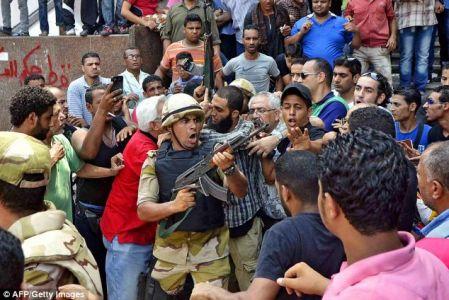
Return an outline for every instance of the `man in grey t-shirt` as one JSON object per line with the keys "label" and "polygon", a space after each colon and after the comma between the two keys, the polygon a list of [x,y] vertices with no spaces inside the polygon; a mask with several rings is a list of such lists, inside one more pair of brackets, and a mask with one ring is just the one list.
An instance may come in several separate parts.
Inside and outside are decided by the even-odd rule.
{"label": "man in grey t-shirt", "polygon": [[243,43],[245,48],[245,52],[229,61],[222,70],[225,76],[235,73],[236,79],[243,78],[249,81],[254,85],[256,92],[269,91],[270,87],[270,76],[276,83],[276,90],[280,90],[282,88],[278,88],[280,81],[280,72],[273,58],[264,54],[258,52],[259,40],[259,33],[257,27],[250,25],[243,30]]}

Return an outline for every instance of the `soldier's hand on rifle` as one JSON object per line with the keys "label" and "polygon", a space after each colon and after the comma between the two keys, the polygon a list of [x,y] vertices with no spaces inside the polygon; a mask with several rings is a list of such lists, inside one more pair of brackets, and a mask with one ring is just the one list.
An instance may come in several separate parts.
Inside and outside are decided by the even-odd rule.
{"label": "soldier's hand on rifle", "polygon": [[195,191],[191,189],[188,188],[180,190],[177,194],[176,197],[171,203],[171,206],[174,213],[183,212],[187,210],[189,208],[194,206],[195,204]]}
{"label": "soldier's hand on rifle", "polygon": [[215,165],[221,170],[223,171],[228,169],[234,165],[234,157],[231,153],[225,152],[219,152],[214,155],[212,160]]}

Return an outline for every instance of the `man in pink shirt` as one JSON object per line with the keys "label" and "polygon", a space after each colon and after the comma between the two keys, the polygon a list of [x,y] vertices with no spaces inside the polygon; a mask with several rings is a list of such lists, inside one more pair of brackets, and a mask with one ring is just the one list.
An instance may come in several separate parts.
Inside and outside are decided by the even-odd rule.
{"label": "man in pink shirt", "polygon": [[449,271],[438,258],[426,251],[415,247],[415,241],[412,235],[406,232],[397,232],[398,217],[402,208],[405,192],[408,178],[407,159],[400,147],[392,138],[381,132],[368,128],[359,128],[352,132],[341,136],[327,146],[320,157],[320,193],[318,197],[318,204],[322,220],[328,230],[342,241],[348,261],[343,263],[340,272],[332,276],[331,280],[325,278],[302,262],[289,269],[282,278],[278,279],[279,284],[286,287],[289,292],[323,295],[323,299],[429,299],[438,300],[449,299]]}
{"label": "man in pink shirt", "polygon": [[375,70],[385,76],[391,85],[392,81],[390,53],[396,48],[397,30],[397,25],[392,0],[349,0],[345,13],[345,17],[351,17],[359,29],[362,46],[354,50],[354,57],[358,59],[362,65],[362,74],[367,72],[369,67],[370,63],[374,66]]}

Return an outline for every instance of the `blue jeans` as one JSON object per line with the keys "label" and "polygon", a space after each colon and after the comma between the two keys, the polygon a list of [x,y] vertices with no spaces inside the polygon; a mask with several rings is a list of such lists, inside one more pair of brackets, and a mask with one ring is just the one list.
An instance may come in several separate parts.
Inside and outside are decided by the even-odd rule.
{"label": "blue jeans", "polygon": [[[400,85],[403,87],[410,87],[412,84],[421,91],[424,91],[428,78],[428,66],[429,52],[431,48],[431,43],[434,26],[418,26],[414,27],[410,27],[399,30],[400,61]],[[413,68],[413,63],[414,65],[414,71]]]}
{"label": "blue jeans", "polygon": [[118,242],[118,238],[116,236],[111,243],[103,237],[103,243],[107,249],[106,262],[106,277],[108,293],[108,299],[120,300],[137,299],[137,291],[138,280],[140,273],[145,271],[151,257],[152,251],[152,245],[148,245],[144,246],[130,243],[122,244]]}
{"label": "blue jeans", "polygon": [[[47,2],[49,0],[39,0],[39,19],[41,33],[43,31],[49,31],[48,17]],[[62,0],[54,0],[54,4],[56,16],[56,26],[60,26],[64,25],[64,22],[62,8]]]}
{"label": "blue jeans", "polygon": [[[123,2],[123,0],[117,0],[116,8],[115,9],[115,17],[114,14],[114,0],[103,0],[101,3],[101,8],[103,16],[105,22],[105,26],[113,27],[116,24],[120,26],[126,25],[127,23],[126,19],[122,17],[121,13],[121,9]],[[114,20],[115,18],[116,22]]]}

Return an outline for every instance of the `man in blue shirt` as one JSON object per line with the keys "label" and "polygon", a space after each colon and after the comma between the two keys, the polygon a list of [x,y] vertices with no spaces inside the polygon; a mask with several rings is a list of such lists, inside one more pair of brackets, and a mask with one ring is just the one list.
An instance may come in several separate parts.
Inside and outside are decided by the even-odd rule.
{"label": "man in blue shirt", "polygon": [[308,60],[304,65],[299,80],[304,85],[309,88],[312,98],[312,116],[319,117],[324,123],[324,129],[327,131],[332,131],[333,129],[332,125],[336,119],[343,119],[346,115],[348,108],[347,102],[342,98],[334,94],[331,90],[331,85],[333,77],[333,72],[331,66],[326,60],[319,58]]}
{"label": "man in blue shirt", "polygon": [[422,123],[419,123],[416,118],[416,113],[421,105],[421,96],[419,91],[414,88],[402,88],[394,92],[391,101],[391,107],[390,109],[395,120],[396,141],[410,140],[414,149],[418,150],[421,154],[424,151],[428,144],[428,134],[431,128],[430,126]]}
{"label": "man in blue shirt", "polygon": [[421,230],[424,236],[431,238],[449,238],[449,151],[449,141],[445,141],[439,143],[433,144],[425,151],[421,157],[418,167],[418,186],[424,203],[438,214],[434,219]]}
{"label": "man in blue shirt", "polygon": [[308,58],[313,58],[317,57],[325,59],[332,65],[335,59],[342,56],[345,44],[351,43],[352,47],[356,49],[361,46],[361,40],[357,26],[351,21],[349,21],[330,12],[331,0],[312,0],[312,9],[313,13],[302,18],[296,22],[291,31],[291,36],[285,39],[286,45],[295,43],[299,43],[302,47],[304,56]]}

